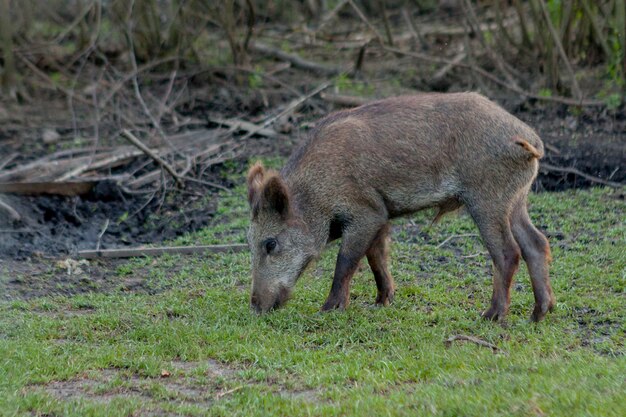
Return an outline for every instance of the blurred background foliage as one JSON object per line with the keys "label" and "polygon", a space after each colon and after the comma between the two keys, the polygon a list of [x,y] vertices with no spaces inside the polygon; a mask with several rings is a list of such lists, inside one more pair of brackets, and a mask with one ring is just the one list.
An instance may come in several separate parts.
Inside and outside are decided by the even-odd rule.
{"label": "blurred background foliage", "polygon": [[[532,63],[524,68],[542,79],[544,94],[572,87],[571,95],[576,95],[576,82],[571,77],[585,77],[584,68],[601,68],[601,78],[608,82],[619,100],[623,99],[626,59],[626,21],[624,0],[495,0],[491,1],[443,0],[133,0],[0,0],[0,77],[3,93],[14,97],[19,94],[25,66],[43,72],[39,76],[72,73],[89,57],[92,62],[103,65],[109,62],[140,65],[175,56],[180,58],[165,64],[183,66],[231,65],[251,67],[250,48],[255,39],[277,29],[306,34],[326,24],[324,19],[332,12],[340,24],[332,24],[335,30],[346,20],[359,20],[357,8],[371,24],[387,35],[384,41],[393,44],[395,36],[408,29],[407,21],[402,19],[404,13],[412,18],[418,32],[420,17],[432,14],[433,19],[452,19],[482,41],[484,47],[497,52],[513,75],[521,62]],[[497,30],[478,31],[475,15],[497,23]]]}

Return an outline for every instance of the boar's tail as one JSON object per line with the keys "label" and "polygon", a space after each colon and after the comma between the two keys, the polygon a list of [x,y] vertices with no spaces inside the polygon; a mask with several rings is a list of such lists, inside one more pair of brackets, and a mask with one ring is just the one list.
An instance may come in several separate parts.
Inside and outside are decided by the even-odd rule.
{"label": "boar's tail", "polygon": [[534,158],[539,159],[544,156],[543,147],[539,145],[539,149],[535,146],[530,143],[525,139],[518,136],[513,138],[513,142],[517,145],[521,147],[530,154],[528,155],[530,159]]}

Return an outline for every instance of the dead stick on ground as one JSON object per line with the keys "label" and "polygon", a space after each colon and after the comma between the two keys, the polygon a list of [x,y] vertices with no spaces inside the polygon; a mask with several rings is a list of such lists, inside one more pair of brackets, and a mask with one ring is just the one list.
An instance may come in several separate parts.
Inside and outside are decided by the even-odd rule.
{"label": "dead stick on ground", "polygon": [[114,164],[118,162],[133,158],[143,154],[144,153],[132,150],[125,152],[94,162],[90,162],[86,164],[81,165],[70,171],[65,174],[59,178],[54,181],[58,182],[66,181],[79,175],[85,172],[106,167]]}
{"label": "dead stick on ground", "polygon": [[294,54],[291,54],[258,42],[250,44],[250,49],[259,53],[270,56],[285,61],[290,62],[294,67],[314,72],[319,74],[332,75],[340,74],[342,70],[336,67],[332,67],[306,60]]}
{"label": "dead stick on ground", "polygon": [[21,217],[18,212],[9,205],[0,199],[0,209],[2,209],[6,211],[9,215],[12,220],[16,221],[20,221]]}
{"label": "dead stick on ground", "polygon": [[108,218],[107,218],[100,233],[99,233],[97,242],[96,247],[96,251],[99,251],[100,249],[101,242],[102,238],[106,232],[107,228],[108,230],[109,222],[110,222]]}
{"label": "dead stick on ground", "polygon": [[327,88],[332,85],[332,81],[328,81],[323,83],[312,91],[306,95],[299,98],[293,101],[282,111],[276,115],[268,119],[263,123],[252,130],[242,137],[241,140],[245,140],[249,138],[262,129],[264,129],[273,123],[281,117],[291,112],[312,97],[318,94]]}
{"label": "dead stick on ground", "polygon": [[446,245],[447,243],[453,239],[457,238],[468,237],[477,237],[480,235],[473,233],[468,233],[466,234],[462,234],[454,235],[450,236],[438,245],[437,246],[438,249]]}
{"label": "dead stick on ground", "polygon": [[87,259],[104,258],[125,258],[147,256],[158,256],[166,254],[188,254],[209,253],[240,252],[248,250],[248,244],[226,244],[222,245],[189,246],[167,247],[135,248],[114,249],[92,250],[84,250],[77,253],[79,257]]}
{"label": "dead stick on ground", "polygon": [[19,156],[19,154],[18,153],[14,153],[10,155],[7,158],[1,162],[0,163],[0,170],[1,170]]}
{"label": "dead stick on ground", "polygon": [[147,155],[160,165],[175,179],[179,186],[184,187],[184,178],[179,175],[168,163],[161,158],[149,148],[145,145],[127,129],[122,130],[122,136],[129,140],[130,142],[141,150]]}
{"label": "dead stick on ground", "polygon": [[241,385],[231,389],[221,392],[216,395],[216,399],[219,399],[227,395],[235,392],[243,388],[245,386]]}
{"label": "dead stick on ground", "polygon": [[334,104],[347,107],[353,107],[363,105],[374,100],[362,97],[351,96],[321,93],[320,98],[325,101]]}
{"label": "dead stick on ground", "polygon": [[569,173],[580,176],[592,182],[605,185],[614,188],[622,188],[626,187],[626,184],[610,181],[604,180],[600,178],[587,174],[575,168],[567,167],[561,167],[541,162],[540,169],[549,171],[565,173]]}
{"label": "dead stick on ground", "polygon": [[577,81],[576,77],[566,53],[560,40],[559,34],[556,31],[552,23],[551,18],[548,11],[546,6],[544,0],[540,0],[539,3],[547,26],[555,44],[557,48],[557,50],[563,61],[567,71],[570,75],[572,86],[573,91],[577,99],[582,100],[583,96]]}
{"label": "dead stick on ground", "polygon": [[493,344],[477,338],[472,336],[464,335],[454,335],[449,338],[444,342],[445,346],[449,348],[454,341],[466,341],[474,343],[480,346],[486,347],[492,349],[494,353],[498,351],[503,352],[500,348]]}

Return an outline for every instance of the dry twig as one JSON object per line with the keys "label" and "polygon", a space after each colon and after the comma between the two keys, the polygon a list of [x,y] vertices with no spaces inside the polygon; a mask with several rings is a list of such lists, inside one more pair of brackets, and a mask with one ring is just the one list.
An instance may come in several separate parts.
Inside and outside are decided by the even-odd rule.
{"label": "dry twig", "polygon": [[298,68],[311,71],[319,74],[330,75],[335,75],[340,74],[343,70],[337,67],[332,67],[307,60],[304,59],[297,55],[288,53],[276,48],[257,42],[250,44],[250,49],[259,53],[278,59],[289,62],[295,67]]}
{"label": "dry twig", "polygon": [[10,155],[2,161],[0,161],[0,170],[1,170],[19,156],[19,154],[18,153],[14,153]]}
{"label": "dry twig", "polygon": [[76,177],[83,173],[88,171],[112,166],[114,164],[131,159],[143,154],[145,152],[132,150],[113,155],[109,157],[93,163],[91,157],[88,163],[79,166],[63,175],[54,181],[58,182],[63,182]]}
{"label": "dry twig", "polygon": [[320,98],[325,101],[330,103],[335,104],[346,107],[354,107],[362,105],[372,101],[371,99],[361,97],[341,95],[331,94],[325,93],[321,93]]}
{"label": "dry twig", "polygon": [[108,228],[110,222],[111,221],[107,218],[100,233],[99,233],[96,246],[96,251],[99,251],[100,249],[101,242],[102,238],[106,232],[106,231]]}
{"label": "dry twig", "polygon": [[272,138],[277,136],[277,132],[273,129],[265,128],[250,122],[239,119],[232,118],[228,119],[217,117],[210,117],[210,121],[220,125],[226,126],[236,131],[240,130],[248,132],[254,131],[258,135]]}
{"label": "dry twig", "polygon": [[161,158],[153,151],[144,144],[128,130],[124,129],[122,132],[122,136],[128,140],[134,145],[141,150],[161,166],[175,179],[179,186],[184,187],[184,177],[180,176],[168,163]]}
{"label": "dry twig", "polygon": [[84,250],[78,252],[78,256],[85,259],[106,258],[125,258],[147,256],[158,256],[166,254],[187,254],[208,253],[240,252],[248,250],[248,244],[225,244],[221,245],[191,246],[163,247],[139,248],[108,249],[96,250]]}
{"label": "dry twig", "polygon": [[83,181],[75,182],[71,181],[69,182],[18,182],[0,183],[0,193],[8,193],[24,195],[41,195],[46,194],[51,195],[74,196],[86,194],[96,185],[96,181]]}
{"label": "dry twig", "polygon": [[547,171],[566,173],[577,175],[586,179],[591,182],[592,182],[608,186],[608,187],[617,188],[617,189],[626,187],[626,184],[605,180],[585,173],[575,168],[571,167],[561,167],[552,165],[547,163],[541,162],[540,165],[540,169]]}
{"label": "dry twig", "polygon": [[465,233],[467,234],[462,234],[454,235],[450,236],[447,238],[436,247],[437,249],[441,248],[447,244],[450,241],[457,238],[468,237],[477,237],[480,235],[473,233]]}
{"label": "dry twig", "polygon": [[448,349],[454,341],[466,341],[474,343],[480,346],[490,348],[495,353],[499,351],[504,352],[500,348],[493,344],[472,336],[466,335],[454,335],[443,342]]}
{"label": "dry twig", "polygon": [[266,120],[263,124],[252,130],[242,137],[241,140],[244,140],[249,138],[256,134],[258,130],[263,129],[269,126],[277,120],[285,115],[290,113],[312,97],[318,94],[327,88],[332,85],[332,81],[326,81],[309,93],[291,102],[284,110],[280,112],[276,115]]}
{"label": "dry twig", "polygon": [[19,213],[7,203],[0,199],[0,209],[1,209],[7,212],[10,218],[14,221],[20,221],[21,217]]}
{"label": "dry twig", "polygon": [[219,399],[227,395],[235,392],[243,388],[245,386],[241,385],[225,391],[220,392],[216,394],[216,399]]}

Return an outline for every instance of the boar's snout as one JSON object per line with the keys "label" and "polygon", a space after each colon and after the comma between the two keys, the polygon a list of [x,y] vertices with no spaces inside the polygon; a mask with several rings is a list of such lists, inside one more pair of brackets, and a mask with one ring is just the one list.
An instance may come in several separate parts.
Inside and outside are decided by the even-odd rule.
{"label": "boar's snout", "polygon": [[281,286],[276,293],[271,293],[269,292],[264,294],[258,291],[253,290],[250,300],[251,309],[257,314],[262,314],[274,309],[278,308],[285,304],[289,298],[290,294],[290,289]]}

